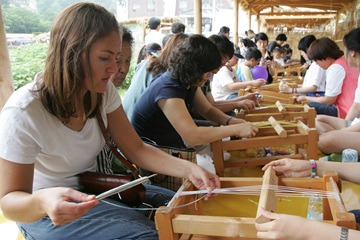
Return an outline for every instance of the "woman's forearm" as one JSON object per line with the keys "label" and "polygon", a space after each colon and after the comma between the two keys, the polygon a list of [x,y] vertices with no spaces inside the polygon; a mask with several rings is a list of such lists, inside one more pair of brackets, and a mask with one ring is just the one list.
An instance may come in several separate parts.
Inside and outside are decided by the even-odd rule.
{"label": "woman's forearm", "polygon": [[46,214],[40,207],[39,200],[36,194],[34,195],[25,192],[17,191],[15,192],[11,192],[4,196],[1,200],[1,208],[5,217],[13,221],[24,223],[28,223],[36,221],[46,216]]}

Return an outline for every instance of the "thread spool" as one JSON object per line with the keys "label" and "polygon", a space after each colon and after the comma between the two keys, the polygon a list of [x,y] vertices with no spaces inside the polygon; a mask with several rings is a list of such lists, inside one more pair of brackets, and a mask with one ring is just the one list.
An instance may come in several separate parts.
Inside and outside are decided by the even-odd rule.
{"label": "thread spool", "polygon": [[356,150],[352,149],[344,149],[342,153],[342,162],[358,162],[358,152]]}

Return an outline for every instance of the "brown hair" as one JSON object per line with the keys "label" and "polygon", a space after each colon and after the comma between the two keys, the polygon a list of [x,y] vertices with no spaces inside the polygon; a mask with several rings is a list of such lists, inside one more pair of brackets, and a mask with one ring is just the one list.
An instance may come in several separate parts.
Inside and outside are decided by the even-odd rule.
{"label": "brown hair", "polygon": [[328,58],[329,57],[336,60],[337,59],[344,55],[343,51],[341,50],[340,49],[336,43],[330,39],[326,37],[323,37],[312,42],[307,52],[307,54],[310,60],[315,60],[313,61],[320,60],[324,60]]}
{"label": "brown hair", "polygon": [[[52,24],[49,48],[46,60],[44,72],[40,76],[43,80],[37,82],[39,89],[41,102],[50,113],[54,115],[61,121],[65,123],[69,122],[70,117],[80,117],[76,115],[78,104],[83,104],[84,110],[84,118],[94,117],[100,105],[102,98],[102,94],[97,93],[94,85],[89,62],[89,55],[90,49],[94,42],[107,37],[113,32],[120,32],[119,27],[116,19],[114,15],[101,6],[95,4],[82,2],[74,4],[67,8],[58,15]],[[89,74],[91,83],[90,90],[86,93],[83,99],[79,93],[84,89],[84,80],[85,72]],[[85,62],[82,63],[81,58],[82,54],[85,54]]]}
{"label": "brown hair", "polygon": [[169,67],[169,61],[171,52],[175,49],[177,45],[185,39],[188,38],[188,35],[182,33],[178,33],[171,37],[167,42],[161,54],[158,58],[156,57],[151,58],[148,65],[147,69],[147,72],[153,72],[153,76],[155,76],[164,72],[166,72]]}

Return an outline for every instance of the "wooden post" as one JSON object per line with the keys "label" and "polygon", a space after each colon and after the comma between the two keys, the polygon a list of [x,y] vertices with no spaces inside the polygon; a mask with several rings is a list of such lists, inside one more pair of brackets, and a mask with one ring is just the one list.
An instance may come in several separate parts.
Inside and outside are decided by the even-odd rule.
{"label": "wooden post", "polygon": [[1,20],[0,29],[0,112],[3,107],[5,103],[10,96],[14,91],[14,87],[12,74],[10,61],[8,49],[7,45],[5,29],[2,14],[1,5],[0,8],[0,16]]}
{"label": "wooden post", "polygon": [[335,42],[337,39],[337,30],[339,18],[339,12],[337,12],[335,19],[335,24],[334,22],[335,26],[334,33],[334,37],[333,38]]}
{"label": "wooden post", "polygon": [[201,0],[195,0],[194,3],[194,26],[195,24],[194,30],[195,34],[201,34],[202,32],[202,4]]}
{"label": "wooden post", "polygon": [[249,26],[248,30],[252,29],[251,28],[251,5],[249,5],[248,14],[249,19],[248,22],[249,20],[248,26]]}
{"label": "wooden post", "polygon": [[239,5],[238,0],[235,0],[234,3],[234,12],[235,16],[234,33],[234,43],[238,45],[238,21],[239,9]]}
{"label": "wooden post", "polygon": [[276,210],[276,201],[277,203],[275,189],[271,188],[278,184],[278,177],[277,177],[275,172],[272,167],[269,167],[265,172],[263,178],[262,188],[260,194],[259,203],[255,222],[258,223],[263,223],[270,222],[270,219],[267,218],[263,216],[259,208],[263,208],[268,211],[275,212]]}

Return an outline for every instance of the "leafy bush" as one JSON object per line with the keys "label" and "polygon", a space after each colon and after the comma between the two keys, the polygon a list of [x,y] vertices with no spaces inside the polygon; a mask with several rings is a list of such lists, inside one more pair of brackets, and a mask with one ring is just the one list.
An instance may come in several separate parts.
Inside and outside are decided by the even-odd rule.
{"label": "leafy bush", "polygon": [[40,71],[44,69],[47,51],[48,49],[48,43],[38,43],[36,44],[32,44],[20,46],[15,49],[11,49],[9,50],[11,66],[13,75],[14,85],[15,89],[17,89],[29,82],[33,80],[35,75]]}
{"label": "leafy bush", "polygon": [[124,89],[128,89],[131,83],[131,81],[133,77],[135,70],[135,68],[137,64],[137,59],[133,58],[132,57],[131,63],[128,74],[127,74],[126,78],[123,83],[121,87],[120,88]]}

